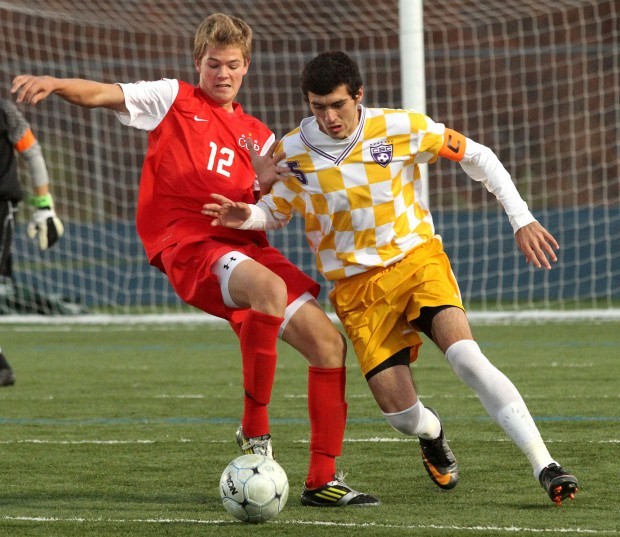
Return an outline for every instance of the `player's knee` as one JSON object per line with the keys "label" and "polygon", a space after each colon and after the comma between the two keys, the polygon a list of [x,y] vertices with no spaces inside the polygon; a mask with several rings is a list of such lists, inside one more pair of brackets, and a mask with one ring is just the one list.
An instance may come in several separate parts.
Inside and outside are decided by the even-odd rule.
{"label": "player's knee", "polygon": [[332,368],[344,366],[347,352],[346,340],[342,334],[334,326],[330,324],[330,328],[322,330],[320,334],[318,333],[312,338],[314,348],[307,353],[312,357],[312,364],[316,367]]}
{"label": "player's knee", "polygon": [[495,369],[494,367],[484,355],[475,341],[471,340],[460,340],[449,347],[446,351],[445,355],[450,365],[459,378],[461,378],[467,385],[474,386],[479,378],[489,374],[489,372]]}
{"label": "player's knee", "polygon": [[330,361],[335,362],[330,365],[343,366],[346,358],[347,346],[345,337],[333,326],[333,330],[330,331],[329,336],[325,338],[321,338],[323,349],[322,354],[325,358],[330,357]]}

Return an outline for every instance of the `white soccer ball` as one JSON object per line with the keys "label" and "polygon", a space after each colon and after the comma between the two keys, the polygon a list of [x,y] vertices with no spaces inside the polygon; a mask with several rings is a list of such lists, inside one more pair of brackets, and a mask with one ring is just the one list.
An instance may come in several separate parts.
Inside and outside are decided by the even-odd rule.
{"label": "white soccer ball", "polygon": [[220,493],[225,510],[236,518],[244,522],[253,523],[264,522],[276,516],[284,507],[288,498],[289,488],[287,476],[282,467],[274,460],[261,455],[251,454],[241,456],[235,459],[225,468],[220,480]]}

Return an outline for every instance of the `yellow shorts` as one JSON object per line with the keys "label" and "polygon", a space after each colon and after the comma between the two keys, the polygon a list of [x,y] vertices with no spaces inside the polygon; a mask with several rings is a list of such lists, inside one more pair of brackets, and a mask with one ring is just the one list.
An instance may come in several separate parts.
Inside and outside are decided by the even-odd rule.
{"label": "yellow shorts", "polygon": [[421,308],[450,305],[464,309],[457,283],[439,238],[433,238],[412,250],[404,259],[387,267],[379,267],[370,271],[337,281],[330,295],[330,299],[353,346],[364,375],[402,349],[411,347],[410,362],[416,360],[422,340],[411,324],[419,317]]}

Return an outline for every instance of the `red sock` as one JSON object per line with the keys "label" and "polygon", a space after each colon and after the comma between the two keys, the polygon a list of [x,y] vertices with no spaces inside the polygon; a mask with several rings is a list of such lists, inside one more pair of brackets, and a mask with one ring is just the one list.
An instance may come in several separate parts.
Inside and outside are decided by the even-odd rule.
{"label": "red sock", "polygon": [[284,319],[253,310],[249,310],[240,330],[239,335],[242,356],[244,391],[244,408],[242,420],[242,425],[245,436],[250,437],[260,436],[269,433],[268,407],[274,382],[277,358],[276,347],[279,328]]}
{"label": "red sock", "polygon": [[346,368],[320,368],[310,367],[308,378],[308,407],[311,429],[310,452],[310,465],[306,485],[310,489],[317,488],[332,480],[336,471],[336,457],[341,455],[346,423],[347,405],[345,398],[346,376]]}

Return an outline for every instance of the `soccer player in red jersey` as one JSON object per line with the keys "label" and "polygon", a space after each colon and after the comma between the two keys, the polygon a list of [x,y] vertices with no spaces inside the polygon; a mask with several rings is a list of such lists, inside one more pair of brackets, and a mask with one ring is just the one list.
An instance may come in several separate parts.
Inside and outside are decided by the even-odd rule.
{"label": "soccer player in red jersey", "polygon": [[218,13],[208,17],[197,27],[194,43],[194,60],[200,83],[196,86],[174,79],[133,83],[104,83],[80,79],[62,79],[46,76],[18,75],[10,88],[18,103],[36,103],[54,93],[69,102],[87,108],[101,107],[113,110],[122,124],[148,131],[148,146],[140,182],[136,225],[150,263],[165,273],[176,292],[184,301],[208,313],[228,320],[240,339],[244,388],[244,409],[237,440],[243,452],[272,455],[268,409],[275,374],[277,337],[281,337],[309,360],[308,404],[311,427],[310,463],[301,503],[318,506],[377,505],[378,499],[351,489],[336,470],[335,458],[341,454],[346,420],[344,339],[315,300],[320,286],[288,261],[280,252],[269,245],[264,231],[245,231],[213,226],[199,211],[215,192],[239,202],[253,203],[259,186],[251,163],[252,152],[269,156],[275,136],[261,121],[245,113],[235,100],[250,63],[252,30],[243,20]]}

